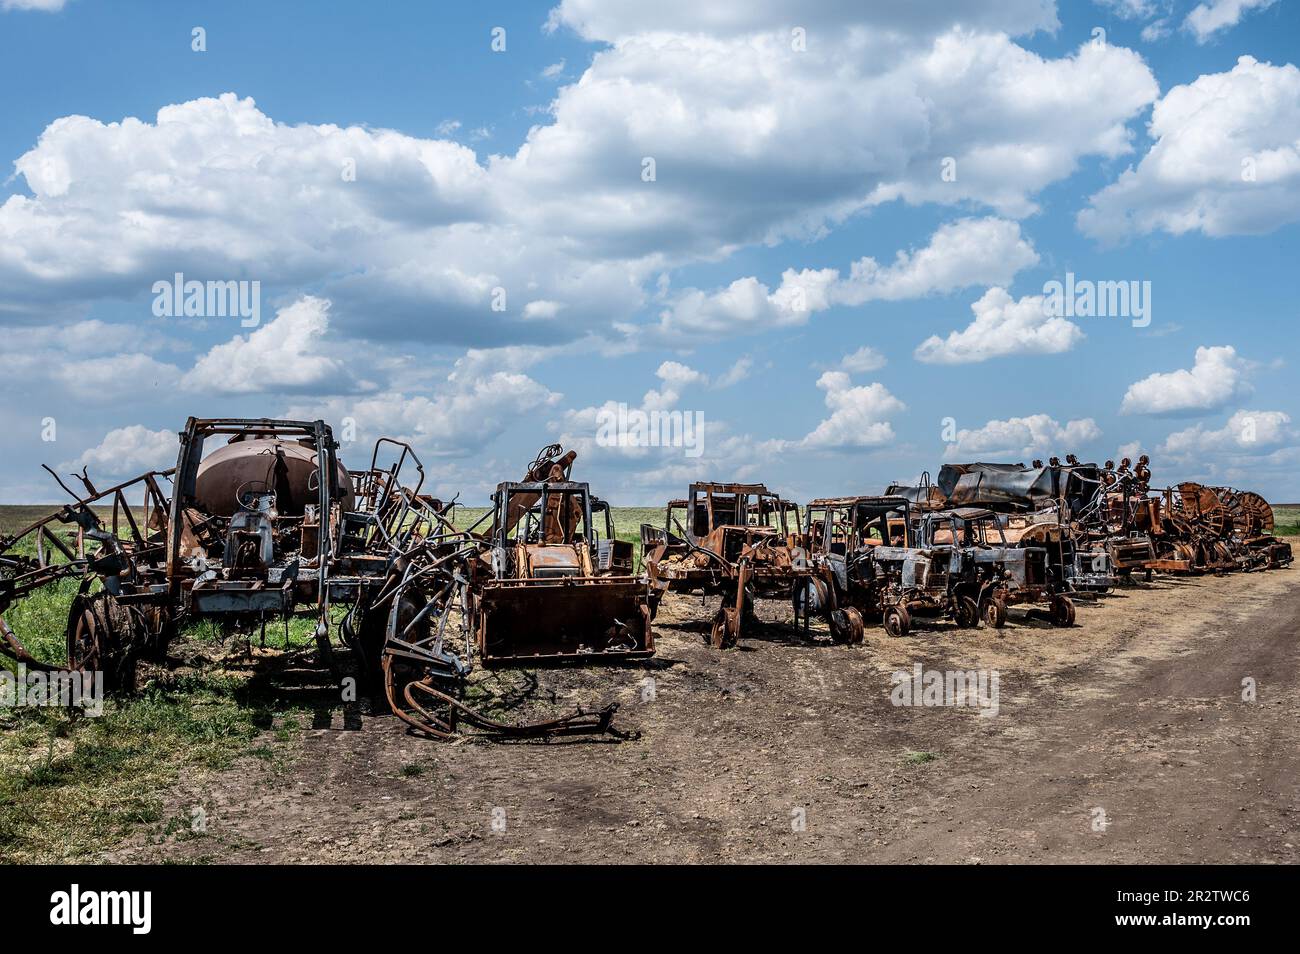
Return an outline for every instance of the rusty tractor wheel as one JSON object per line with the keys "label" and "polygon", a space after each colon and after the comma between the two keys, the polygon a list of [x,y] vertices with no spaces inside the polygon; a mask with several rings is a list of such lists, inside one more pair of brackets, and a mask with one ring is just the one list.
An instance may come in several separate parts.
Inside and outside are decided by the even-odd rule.
{"label": "rusty tractor wheel", "polygon": [[1053,597],[1050,606],[1050,616],[1052,625],[1060,627],[1068,627],[1074,625],[1076,612],[1074,602],[1067,596],[1060,595]]}
{"label": "rusty tractor wheel", "polygon": [[985,603],[981,614],[984,622],[988,626],[996,630],[1000,630],[1005,626],[1007,619],[1007,608],[1005,602],[999,598],[989,598]]}
{"label": "rusty tractor wheel", "polygon": [[865,634],[865,627],[861,613],[855,608],[850,606],[833,611],[830,616],[830,629],[835,642],[843,644],[861,644]]}
{"label": "rusty tractor wheel", "polygon": [[119,603],[111,594],[102,591],[94,594],[79,594],[72,602],[65,631],[68,667],[75,671],[102,672],[105,692],[134,692],[136,679],[136,659],[131,637],[135,628],[130,609]]}
{"label": "rusty tractor wheel", "polygon": [[[361,618],[354,642],[357,652],[358,672],[363,694],[377,698],[383,694],[385,678],[383,663],[384,650],[389,626],[394,626],[396,632],[401,633],[419,609],[409,593],[402,593],[399,603],[397,620],[392,619],[393,604],[388,601],[381,605],[368,607]],[[399,660],[389,671],[403,676],[408,667],[406,662]]]}
{"label": "rusty tractor wheel", "polygon": [[906,637],[910,631],[910,615],[905,607],[900,605],[887,608],[884,614],[883,626],[887,634],[892,637]]}
{"label": "rusty tractor wheel", "polygon": [[739,636],[740,624],[740,615],[734,607],[723,606],[715,614],[710,634],[710,644],[713,648],[722,649],[734,647]]}
{"label": "rusty tractor wheel", "polygon": [[975,599],[967,595],[963,595],[956,598],[956,604],[954,617],[956,624],[959,628],[974,628],[978,626],[980,618],[979,606]]}

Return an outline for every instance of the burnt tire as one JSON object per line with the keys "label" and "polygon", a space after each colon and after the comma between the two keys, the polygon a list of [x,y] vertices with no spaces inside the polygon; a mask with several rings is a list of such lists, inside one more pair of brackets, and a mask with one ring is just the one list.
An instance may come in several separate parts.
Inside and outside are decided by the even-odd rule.
{"label": "burnt tire", "polygon": [[981,615],[985,624],[993,629],[1000,630],[1005,626],[1007,619],[1007,608],[1005,602],[997,598],[990,598],[985,603]]}
{"label": "burnt tire", "polygon": [[792,607],[796,620],[821,616],[829,605],[830,600],[828,587],[823,580],[811,577],[796,582],[793,586],[791,599]]}
{"label": "burnt tire", "polygon": [[956,624],[959,628],[974,628],[978,626],[980,621],[980,611],[979,606],[975,599],[966,594],[957,598],[954,617]]}
{"label": "burnt tire", "polygon": [[1065,596],[1057,596],[1052,599],[1050,606],[1050,618],[1052,625],[1059,627],[1068,627],[1074,625],[1076,613],[1075,605],[1072,600]]}
{"label": "burnt tire", "polygon": [[859,645],[863,642],[865,635],[865,623],[861,613],[856,607],[849,606],[843,611],[847,620],[848,637],[846,641],[849,645]]}
{"label": "burnt tire", "polygon": [[736,643],[740,628],[739,614],[735,608],[724,606],[718,610],[714,617],[708,641],[711,646],[716,649],[724,649],[733,647]]}
{"label": "burnt tire", "polygon": [[906,637],[910,631],[910,615],[905,607],[895,606],[885,610],[883,621],[883,628],[890,637]]}
{"label": "burnt tire", "polygon": [[865,635],[865,626],[861,613],[855,608],[850,606],[833,611],[830,617],[830,627],[833,639],[837,643],[851,645],[861,644]]}

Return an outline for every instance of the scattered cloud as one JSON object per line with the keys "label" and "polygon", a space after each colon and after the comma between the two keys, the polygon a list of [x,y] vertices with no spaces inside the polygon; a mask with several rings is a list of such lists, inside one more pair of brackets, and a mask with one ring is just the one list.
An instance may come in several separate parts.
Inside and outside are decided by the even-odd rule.
{"label": "scattered cloud", "polygon": [[93,479],[97,476],[118,477],[130,477],[148,470],[165,470],[176,465],[178,450],[178,438],[176,432],[167,429],[153,430],[138,424],[110,430],[98,444],[87,449],[74,460],[60,464],[58,469],[64,471],[79,471],[85,466]]}
{"label": "scattered cloud", "polygon": [[887,362],[883,354],[869,346],[863,346],[852,353],[844,356],[841,360],[839,366],[842,370],[851,373],[867,373],[884,367]]}
{"label": "scattered cloud", "polygon": [[945,456],[946,460],[962,460],[1000,458],[1029,458],[1057,453],[1064,455],[1100,438],[1102,431],[1092,418],[1070,420],[1063,426],[1049,415],[1041,413],[1024,417],[1015,417],[1005,420],[991,420],[980,428],[958,431],[956,440],[946,447]]}
{"label": "scattered cloud", "polygon": [[692,288],[679,293],[660,317],[660,332],[667,338],[679,333],[718,336],[805,324],[812,314],[837,306],[858,306],[874,300],[903,300],[948,293],[971,285],[1008,283],[1018,272],[1039,262],[1032,244],[1022,236],[1017,222],[992,217],[962,219],[938,227],[924,248],[898,252],[892,265],[882,266],[869,256],[853,262],[846,277],[835,269],[786,269],[779,287],[774,292],[754,277],[739,278],[726,288],[711,293]]}
{"label": "scattered cloud", "polygon": [[1248,11],[1269,8],[1276,0],[1209,0],[1209,3],[1200,3],[1188,13],[1183,25],[1185,29],[1192,33],[1198,43],[1204,44],[1216,34],[1236,25]]}
{"label": "scattered cloud", "polygon": [[1173,415],[1206,412],[1218,409],[1237,399],[1249,390],[1246,376],[1251,364],[1239,356],[1232,346],[1197,347],[1192,368],[1154,373],[1130,386],[1125,393],[1120,410],[1121,414]]}
{"label": "scattered cloud", "polygon": [[752,370],[753,364],[752,358],[748,356],[742,356],[725,372],[714,380],[713,387],[720,389],[731,387],[748,378]]}
{"label": "scattered cloud", "polygon": [[1109,10],[1122,19],[1129,20],[1137,20],[1146,19],[1154,15],[1159,8],[1156,0],[1095,0],[1099,5]]}
{"label": "scattered cloud", "polygon": [[62,10],[66,4],[67,0],[0,0],[0,10],[7,11],[15,10],[24,11],[58,12]]}
{"label": "scattered cloud", "polygon": [[346,417],[355,423],[358,442],[365,446],[384,435],[412,442],[424,457],[468,457],[496,438],[522,416],[555,406],[563,397],[523,374],[498,371],[463,384],[450,381],[426,395],[386,391],[354,397],[337,396],[321,401],[292,405],[284,410],[282,417],[341,421]]}
{"label": "scattered cloud", "polygon": [[1209,236],[1263,234],[1300,219],[1300,72],[1295,65],[1274,66],[1243,55],[1231,71],[1202,75],[1189,84],[1174,86],[1155,104],[1149,128],[1154,144],[1137,165],[1124,171],[1117,180],[1093,195],[1076,220],[1081,231],[1111,245],[1155,230],[1177,235],[1198,230]]}
{"label": "scattered cloud", "polygon": [[1300,433],[1290,426],[1292,419],[1287,413],[1280,411],[1260,411],[1238,410],[1218,429],[1210,429],[1199,423],[1183,430],[1172,433],[1159,447],[1159,452],[1181,460],[1207,455],[1215,456],[1232,455],[1261,455],[1270,453],[1287,444],[1300,440]]}
{"label": "scattered cloud", "polygon": [[1045,310],[1043,295],[1027,296],[1014,300],[1004,288],[994,287],[970,306],[976,318],[964,329],[952,332],[945,338],[930,336],[915,349],[915,358],[924,363],[954,364],[980,362],[1002,356],[1022,354],[1054,354],[1068,351],[1085,336],[1077,325],[1061,317],[1049,317]]}

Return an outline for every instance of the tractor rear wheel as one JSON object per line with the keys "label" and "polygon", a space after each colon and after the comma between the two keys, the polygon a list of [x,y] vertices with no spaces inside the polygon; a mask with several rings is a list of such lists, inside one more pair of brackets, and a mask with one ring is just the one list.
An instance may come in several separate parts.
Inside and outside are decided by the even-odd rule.
{"label": "tractor rear wheel", "polygon": [[910,631],[910,615],[905,607],[900,605],[886,608],[883,624],[886,633],[892,637],[906,637]]}
{"label": "tractor rear wheel", "polygon": [[979,606],[975,599],[967,595],[956,597],[955,618],[956,625],[960,628],[973,628],[978,626],[980,618]]}
{"label": "tractor rear wheel", "polygon": [[1007,608],[1005,602],[999,598],[994,597],[987,600],[984,605],[982,615],[983,621],[991,628],[1000,630],[1005,626],[1007,619]]}
{"label": "tractor rear wheel", "polygon": [[861,614],[855,607],[849,606],[834,611],[831,615],[830,622],[832,635],[836,643],[856,645],[863,641],[865,633],[865,625]]}
{"label": "tractor rear wheel", "polygon": [[75,671],[103,673],[105,692],[134,692],[136,680],[136,647],[132,645],[132,636],[136,629],[130,608],[121,604],[109,592],[101,591],[93,594],[79,593],[71,605],[65,631],[68,668]]}
{"label": "tractor rear wheel", "polygon": [[1053,598],[1050,605],[1050,613],[1052,625],[1060,627],[1068,627],[1073,625],[1075,620],[1075,606],[1072,600],[1065,596],[1060,595]]}

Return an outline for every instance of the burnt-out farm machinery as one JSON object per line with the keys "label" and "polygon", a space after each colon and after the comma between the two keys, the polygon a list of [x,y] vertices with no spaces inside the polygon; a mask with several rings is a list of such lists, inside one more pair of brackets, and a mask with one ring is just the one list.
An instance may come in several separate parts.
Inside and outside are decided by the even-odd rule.
{"label": "burnt-out farm machinery", "polygon": [[654,592],[655,606],[667,591],[722,597],[712,623],[708,642],[715,648],[733,647],[741,634],[745,620],[752,620],[756,598],[788,599],[810,572],[805,551],[798,541],[798,506],[759,484],[703,482],[690,485],[687,498],[668,502],[663,529],[644,523],[641,528],[642,558]]}
{"label": "burnt-out farm machinery", "polygon": [[[66,577],[80,580],[67,622],[67,668],[103,670],[109,688],[131,690],[139,660],[163,658],[179,624],[202,618],[216,619],[227,629],[264,625],[270,619],[306,614],[317,620],[316,635],[323,659],[329,661],[328,622],[331,602],[354,599],[374,564],[340,564],[340,532],[354,502],[353,480],[334,455],[338,447],[324,422],[189,418],[181,434],[177,466],[170,471],[149,473],[101,491],[83,471],[80,494],[58,481],[74,502],[0,541],[6,572],[0,583],[0,608]],[[6,625],[0,624],[8,654],[30,666],[41,666]],[[134,514],[130,500],[143,489],[143,526]],[[55,530],[60,524],[75,527],[75,541],[69,544]],[[205,448],[224,438],[226,443],[205,456]],[[107,523],[101,511],[111,506]]]}
{"label": "burnt-out farm machinery", "polygon": [[[472,526],[458,525],[456,504],[426,494],[424,468],[410,444],[384,437],[377,441],[364,470],[348,470],[329,426],[322,421],[191,417],[181,432],[176,466],[100,488],[85,471],[68,481],[49,471],[70,502],[0,540],[0,653],[33,669],[100,672],[109,691],[132,692],[140,663],[164,664],[182,626],[214,620],[224,632],[266,636],[268,626],[307,619],[319,664],[340,681],[347,659],[335,651],[335,635],[350,649],[361,686],[414,729],[444,739],[472,730],[511,737],[609,731],[616,706],[545,713],[534,722],[487,712],[524,709],[489,698],[484,670],[515,669],[534,681],[542,668],[637,665],[655,653],[654,613],[668,593],[720,597],[706,639],[717,648],[735,645],[758,599],[790,600],[797,622],[823,618],[836,642],[861,644],[868,622],[900,637],[925,617],[1002,628],[1010,605],[1038,606],[1055,625],[1072,625],[1079,594],[1104,592],[1133,575],[1273,569],[1292,563],[1291,546],[1273,535],[1273,510],[1258,494],[1189,481],[1153,491],[1147,458],[1100,466],[1053,458],[1046,464],[948,463],[934,484],[894,485],[885,495],[820,498],[803,510],[761,484],[700,482],[666,508],[663,526],[641,525],[642,571],[635,570],[633,543],[617,539],[609,506],[572,474],[576,454],[555,444],[543,448],[518,479],[498,483],[486,513]],[[51,586],[69,598],[61,660],[32,651],[5,621],[6,610]]]}
{"label": "burnt-out farm machinery", "polygon": [[[31,668],[104,672],[106,689],[130,692],[140,661],[162,662],[181,625],[214,619],[225,631],[264,632],[268,623],[302,616],[312,620],[319,661],[337,674],[331,632],[355,650],[362,682],[385,693],[399,716],[430,735],[449,737],[464,723],[495,733],[530,735],[608,730],[614,707],[515,725],[484,717],[461,700],[474,665],[501,666],[652,656],[648,582],[631,574],[631,544],[613,540],[607,507],[569,477],[573,454],[538,458],[524,482],[497,487],[490,530],[481,534],[454,526],[451,507],[422,492],[424,469],[409,444],[383,437],[377,442],[367,470],[349,471],[339,460],[331,429],[322,421],[190,418],[181,434],[177,466],[100,490],[83,471],[79,493],[54,477],[74,501],[0,541],[0,651]],[[66,578],[79,581],[66,624],[66,658],[59,664],[37,658],[2,619],[10,605]],[[144,499],[138,511],[130,502],[138,492]]]}
{"label": "burnt-out farm machinery", "polygon": [[1074,623],[1074,606],[1066,591],[1057,585],[1046,548],[1009,542],[998,514],[988,509],[973,507],[912,510],[912,503],[906,496],[888,496],[819,500],[808,504],[806,532],[813,570],[812,579],[795,598],[796,616],[822,615],[830,623],[832,634],[845,633],[847,642],[861,642],[864,621],[880,622],[889,636],[907,636],[917,619],[947,619],[960,628],[974,628],[982,621],[999,630],[1006,622],[1008,605],[1045,604],[1050,621],[1063,626]]}

